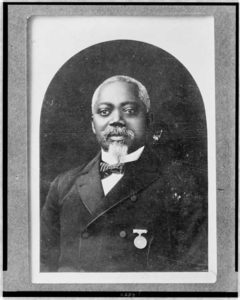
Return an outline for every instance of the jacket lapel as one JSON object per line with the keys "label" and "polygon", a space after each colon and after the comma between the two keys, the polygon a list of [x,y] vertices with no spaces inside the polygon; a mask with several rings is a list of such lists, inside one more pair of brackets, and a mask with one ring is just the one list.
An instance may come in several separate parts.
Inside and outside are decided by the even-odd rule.
{"label": "jacket lapel", "polygon": [[101,180],[99,172],[99,168],[100,152],[83,170],[78,178],[77,177],[76,183],[78,191],[78,192],[83,203],[91,215],[90,220],[93,219],[96,214],[96,212],[100,210],[101,205],[104,201],[104,197],[105,198],[101,182]]}
{"label": "jacket lapel", "polygon": [[106,204],[105,209],[107,209],[130,197],[140,191],[144,189],[157,179],[159,178],[160,174],[159,166],[159,162],[157,158],[154,153],[151,153],[149,149],[145,149],[142,155],[138,161],[132,162],[126,164],[126,169],[125,173],[123,177],[113,189],[107,194],[106,199]]}
{"label": "jacket lapel", "polygon": [[101,216],[114,207],[138,192],[144,189],[157,179],[160,177],[160,164],[159,160],[154,153],[152,153],[149,149],[145,149],[138,161],[127,163],[125,173],[123,177],[105,197],[102,187],[99,171],[99,158],[92,164],[91,164],[86,173],[82,176],[78,182],[79,193],[83,202],[90,212],[92,216],[86,226],[88,226]]}

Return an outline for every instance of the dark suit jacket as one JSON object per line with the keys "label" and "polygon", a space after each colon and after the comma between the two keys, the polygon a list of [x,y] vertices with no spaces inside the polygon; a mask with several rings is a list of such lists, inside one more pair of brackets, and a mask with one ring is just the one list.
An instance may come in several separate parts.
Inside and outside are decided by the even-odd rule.
{"label": "dark suit jacket", "polygon": [[[207,253],[207,202],[206,197],[199,187],[199,181],[187,167],[177,162],[169,163],[164,159],[164,155],[159,158],[146,147],[138,161],[126,164],[126,170],[124,176],[108,194],[104,196],[99,173],[99,164],[100,154],[85,166],[74,169],[57,177],[52,184],[45,204],[41,214],[41,271],[70,271],[74,272],[85,271],[110,271],[207,271],[208,264]],[[133,233],[133,229],[146,229],[148,233],[143,235],[147,241],[147,246],[143,249],[138,249],[133,243],[137,235]]]}

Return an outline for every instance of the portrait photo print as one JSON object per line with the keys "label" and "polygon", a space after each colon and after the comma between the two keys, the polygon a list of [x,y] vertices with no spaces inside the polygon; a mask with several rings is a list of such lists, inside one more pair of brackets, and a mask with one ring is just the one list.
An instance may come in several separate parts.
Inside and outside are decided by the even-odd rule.
{"label": "portrait photo print", "polygon": [[[214,282],[216,278],[216,231],[215,116],[214,72],[214,42],[213,21],[212,17],[194,18],[183,17],[173,18],[142,18],[100,17],[96,18],[58,17],[35,17],[30,21],[31,31],[31,163],[32,265],[33,282],[72,283],[133,283],[177,283]],[[52,35],[59,26],[65,26],[63,32],[56,36]],[[135,25],[140,23],[144,30],[134,31]],[[115,26],[115,31],[108,26],[109,22]],[[158,34],[152,29],[157,26]],[[83,25],[88,28],[84,34]]]}

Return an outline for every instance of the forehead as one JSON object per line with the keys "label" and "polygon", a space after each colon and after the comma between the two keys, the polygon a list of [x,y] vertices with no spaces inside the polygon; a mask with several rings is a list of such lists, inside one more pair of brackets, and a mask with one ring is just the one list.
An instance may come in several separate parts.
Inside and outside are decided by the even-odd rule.
{"label": "forehead", "polygon": [[105,103],[109,103],[116,104],[124,102],[141,102],[139,99],[138,94],[138,90],[135,84],[126,82],[116,81],[117,82],[108,83],[102,87],[99,93],[98,99],[96,103],[96,104]]}

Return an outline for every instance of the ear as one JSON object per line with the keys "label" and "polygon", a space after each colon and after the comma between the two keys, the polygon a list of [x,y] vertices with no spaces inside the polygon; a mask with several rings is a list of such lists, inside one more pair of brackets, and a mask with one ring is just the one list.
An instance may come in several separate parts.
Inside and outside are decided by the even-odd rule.
{"label": "ear", "polygon": [[95,127],[94,128],[93,116],[92,119],[91,124],[93,133],[96,134]]}
{"label": "ear", "polygon": [[149,112],[146,114],[146,120],[147,128],[148,128],[152,125],[153,121],[153,114]]}

